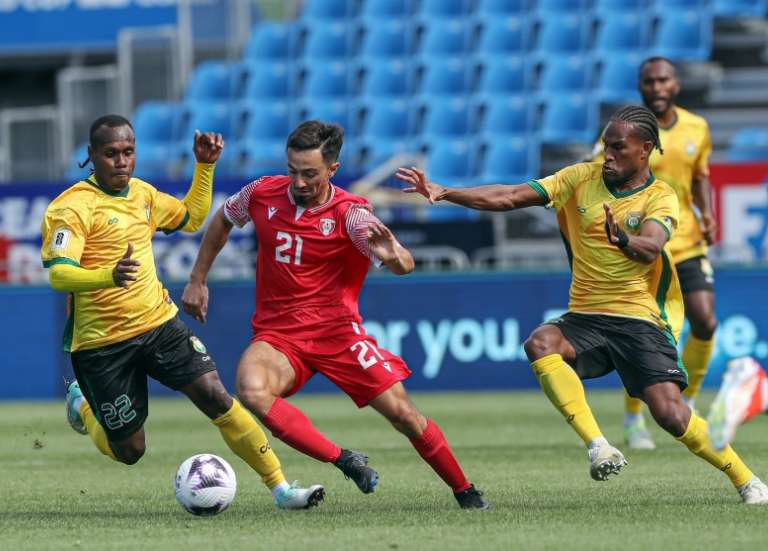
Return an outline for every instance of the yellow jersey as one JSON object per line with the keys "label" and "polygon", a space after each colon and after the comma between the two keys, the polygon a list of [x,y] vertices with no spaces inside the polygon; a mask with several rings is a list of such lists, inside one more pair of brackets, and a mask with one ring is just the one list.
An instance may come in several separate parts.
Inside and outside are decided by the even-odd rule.
{"label": "yellow jersey", "polygon": [[[657,177],[670,185],[675,191],[678,197],[680,206],[680,216],[677,229],[669,244],[672,257],[676,263],[707,254],[707,247],[694,207],[692,191],[693,179],[709,176],[709,159],[712,149],[710,134],[706,120],[678,106],[674,106],[676,121],[668,128],[659,127],[660,139],[664,153],[654,150],[649,161],[651,170]],[[602,140],[594,147],[593,161],[603,163],[603,145]]]}
{"label": "yellow jersey", "polygon": [[69,311],[64,337],[64,351],[95,348],[127,340],[157,327],[176,315],[178,309],[157,277],[151,241],[153,235],[158,229],[169,233],[182,229],[189,219],[187,208],[180,200],[159,191],[149,184],[137,178],[131,178],[128,185],[120,192],[105,190],[91,177],[70,187],[51,202],[47,209],[41,226],[42,244],[41,254],[44,268],[60,263],[69,264],[88,269],[112,268],[125,253],[129,242],[133,244],[133,258],[141,262],[136,280],[127,288],[117,287],[70,294]]}
{"label": "yellow jersey", "polygon": [[611,206],[616,220],[628,235],[638,235],[644,221],[652,220],[660,224],[669,236],[673,234],[678,218],[678,200],[672,188],[652,175],[642,187],[626,192],[612,191],[602,180],[602,163],[580,163],[566,167],[555,174],[529,183],[557,212],[558,220],[571,264],[572,276],[568,309],[573,312],[610,315],[635,318],[651,322],[677,339],[682,328],[683,314],[683,301],[674,264],[670,261],[668,241],[659,257],[651,265],[629,260],[617,247],[609,242],[604,229],[605,217],[603,202]]}

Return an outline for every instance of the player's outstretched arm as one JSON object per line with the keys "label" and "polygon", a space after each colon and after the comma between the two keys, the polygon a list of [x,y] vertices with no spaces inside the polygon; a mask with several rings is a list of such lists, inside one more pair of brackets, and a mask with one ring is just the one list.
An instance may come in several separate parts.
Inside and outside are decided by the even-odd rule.
{"label": "player's outstretched arm", "polygon": [[608,204],[603,203],[606,215],[605,230],[609,242],[618,247],[629,260],[647,264],[654,262],[662,250],[669,237],[664,227],[654,219],[646,220],[641,227],[639,235],[628,235],[620,228],[614,217],[612,210]]}
{"label": "player's outstretched arm", "polygon": [[506,211],[535,206],[542,206],[546,205],[546,200],[528,184],[510,185],[490,185],[462,188],[448,188],[428,180],[424,172],[414,167],[409,168],[401,167],[395,177],[411,185],[402,190],[406,193],[418,193],[425,197],[431,205],[435,202],[445,200],[459,205],[478,210],[495,211]]}
{"label": "player's outstretched arm", "polygon": [[233,224],[225,217],[222,206],[215,213],[203,237],[194,265],[190,274],[190,280],[184,290],[182,297],[182,305],[185,312],[202,323],[206,322],[209,295],[207,285],[207,277],[215,259],[228,240]]}
{"label": "player's outstretched arm", "polygon": [[194,232],[200,229],[203,225],[211,208],[214,167],[221,154],[225,142],[221,134],[209,132],[205,133],[195,130],[193,149],[196,161],[193,178],[190,188],[183,200],[189,214],[189,221],[181,230],[185,232]]}
{"label": "player's outstretched arm", "polygon": [[371,253],[375,255],[391,272],[397,275],[404,275],[413,271],[415,263],[410,252],[398,242],[391,230],[378,220],[368,225],[368,243]]}

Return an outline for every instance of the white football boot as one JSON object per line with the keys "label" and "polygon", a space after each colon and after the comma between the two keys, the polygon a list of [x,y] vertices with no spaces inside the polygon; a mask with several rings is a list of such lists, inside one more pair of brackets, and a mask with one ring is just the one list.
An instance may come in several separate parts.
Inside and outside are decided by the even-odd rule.
{"label": "white football boot", "polygon": [[325,498],[325,492],[323,486],[319,485],[313,485],[308,488],[304,488],[300,487],[298,481],[294,481],[291,486],[278,494],[275,498],[275,503],[278,509],[289,510],[293,510],[308,509],[317,505]]}
{"label": "white football boot", "polygon": [[588,455],[590,462],[590,474],[593,479],[597,481],[606,481],[610,475],[618,475],[621,469],[629,463],[627,461],[621,452],[607,442],[601,443],[593,446],[588,449]]}
{"label": "white football boot", "polygon": [[748,482],[737,489],[745,505],[768,505],[768,486],[760,480],[757,476],[753,476]]}

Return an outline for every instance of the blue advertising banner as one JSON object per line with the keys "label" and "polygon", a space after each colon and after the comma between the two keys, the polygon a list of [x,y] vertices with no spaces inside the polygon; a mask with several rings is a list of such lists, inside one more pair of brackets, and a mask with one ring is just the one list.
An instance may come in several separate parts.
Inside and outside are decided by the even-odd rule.
{"label": "blue advertising banner", "polygon": [[[380,345],[404,357],[414,372],[407,385],[413,390],[457,390],[537,388],[521,345],[538,323],[560,314],[567,303],[568,273],[498,273],[490,274],[425,275],[369,277],[360,299],[366,330],[378,339]],[[0,345],[4,353],[0,398],[60,398],[60,375],[69,369],[69,358],[59,351],[64,315],[64,296],[42,287],[0,287]],[[768,269],[743,270],[724,269],[717,272],[717,310],[720,323],[715,352],[706,384],[718,385],[727,359],[751,354],[768,367],[768,319],[762,314],[768,295]],[[208,323],[202,326],[182,313],[182,317],[210,350],[229,389],[234,389],[234,373],[240,355],[249,342],[254,283],[211,284]],[[308,392],[332,390],[331,384],[318,375],[307,385]],[[588,387],[618,387],[618,378],[614,375],[589,383]],[[178,304],[183,285],[171,285],[172,296]]]}
{"label": "blue advertising banner", "polygon": [[115,47],[118,33],[123,27],[150,26],[175,24],[177,19],[176,0],[1,0],[0,5],[0,50],[15,54],[23,52],[35,52],[76,49],[106,49]]}

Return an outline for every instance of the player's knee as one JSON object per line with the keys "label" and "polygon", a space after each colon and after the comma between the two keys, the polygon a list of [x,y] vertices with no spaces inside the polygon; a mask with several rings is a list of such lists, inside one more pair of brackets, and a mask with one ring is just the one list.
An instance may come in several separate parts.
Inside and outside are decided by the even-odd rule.
{"label": "player's knee", "polygon": [[666,431],[676,437],[679,437],[683,435],[687,427],[686,419],[689,414],[687,406],[681,401],[663,401],[649,404],[649,409],[657,424]]}
{"label": "player's knee", "polygon": [[416,408],[411,405],[406,403],[399,407],[389,415],[389,420],[394,427],[400,432],[411,438],[420,435],[426,425],[426,419]]}
{"label": "player's knee", "polygon": [[136,442],[122,443],[119,445],[111,444],[116,457],[122,463],[129,465],[135,464],[139,461],[146,451],[146,447],[144,441]]}
{"label": "player's knee", "polygon": [[717,327],[717,321],[714,314],[710,313],[700,319],[690,320],[691,330],[692,334],[697,338],[701,340],[709,340],[713,337]]}
{"label": "player's knee", "polygon": [[534,361],[550,354],[557,353],[558,349],[558,340],[552,332],[542,326],[534,331],[524,343],[524,349],[529,360]]}
{"label": "player's knee", "polygon": [[274,400],[274,398],[268,390],[265,384],[258,379],[253,378],[244,381],[239,380],[236,386],[236,391],[237,397],[241,404],[259,417],[266,416]]}

